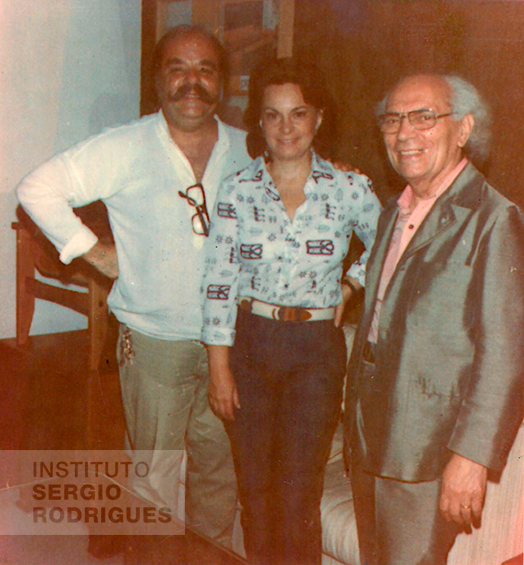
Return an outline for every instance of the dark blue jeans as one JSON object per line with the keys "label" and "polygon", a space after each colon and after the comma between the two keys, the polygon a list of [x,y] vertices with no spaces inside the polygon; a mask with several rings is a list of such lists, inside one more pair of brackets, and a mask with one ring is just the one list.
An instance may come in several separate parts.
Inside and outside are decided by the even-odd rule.
{"label": "dark blue jeans", "polygon": [[236,411],[236,420],[228,425],[243,512],[242,521],[248,558],[253,565],[319,565],[321,561],[321,536],[320,505],[324,473],[332,439],[340,413],[343,382],[346,365],[346,347],[342,331],[334,327],[333,321],[301,322],[280,322],[239,311],[236,339],[231,352],[231,365],[238,387],[241,409]]}

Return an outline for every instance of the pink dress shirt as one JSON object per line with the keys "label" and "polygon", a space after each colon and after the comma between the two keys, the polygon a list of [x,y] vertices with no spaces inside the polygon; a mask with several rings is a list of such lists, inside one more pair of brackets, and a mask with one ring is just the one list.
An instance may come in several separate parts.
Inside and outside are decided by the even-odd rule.
{"label": "pink dress shirt", "polygon": [[469,161],[464,157],[454,169],[443,178],[435,193],[429,197],[421,200],[415,205],[411,186],[407,185],[397,202],[399,212],[382,272],[376,301],[374,314],[368,337],[368,342],[377,343],[380,313],[385,293],[394,272],[401,257],[409,243],[438,198],[447,190]]}

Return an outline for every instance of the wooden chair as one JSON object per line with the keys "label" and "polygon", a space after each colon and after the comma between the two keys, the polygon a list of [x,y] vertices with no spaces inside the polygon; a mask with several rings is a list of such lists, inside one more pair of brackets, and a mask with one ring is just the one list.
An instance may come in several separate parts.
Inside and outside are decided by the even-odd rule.
{"label": "wooden chair", "polygon": [[[88,317],[89,351],[88,369],[96,369],[100,361],[108,328],[107,298],[112,282],[87,263],[78,258],[69,265],[61,264],[57,251],[22,209],[18,206],[17,213],[18,221],[11,224],[17,235],[16,242],[16,340],[18,345],[23,345],[27,342],[35,307],[35,299],[38,298],[60,304]],[[107,240],[111,238],[107,215],[102,202],[84,208],[84,213],[79,214],[100,239]],[[45,277],[55,279],[64,284],[72,284],[86,288],[88,292],[83,292],[59,287],[40,281],[35,277],[36,271]]]}

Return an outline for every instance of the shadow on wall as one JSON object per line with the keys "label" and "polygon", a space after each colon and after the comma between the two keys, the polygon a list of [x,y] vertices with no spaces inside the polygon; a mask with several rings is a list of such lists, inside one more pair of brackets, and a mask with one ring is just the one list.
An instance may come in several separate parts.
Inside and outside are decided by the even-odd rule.
{"label": "shadow on wall", "polygon": [[129,122],[129,109],[134,102],[125,96],[114,94],[102,94],[96,98],[89,114],[89,135],[93,135],[98,133],[109,126],[106,125],[111,123],[111,128]]}

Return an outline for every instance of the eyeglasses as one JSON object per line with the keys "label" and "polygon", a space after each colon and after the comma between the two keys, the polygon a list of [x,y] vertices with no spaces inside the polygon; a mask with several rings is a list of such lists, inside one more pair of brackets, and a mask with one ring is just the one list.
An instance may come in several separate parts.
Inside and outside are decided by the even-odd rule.
{"label": "eyeglasses", "polygon": [[197,235],[202,235],[207,237],[209,234],[210,219],[206,203],[206,198],[204,189],[201,183],[199,183],[187,188],[185,192],[179,191],[179,196],[187,200],[188,204],[196,209],[196,213],[191,218],[193,232]]}
{"label": "eyeglasses", "polygon": [[382,132],[389,134],[396,133],[400,130],[403,119],[407,117],[410,124],[417,130],[424,130],[433,128],[435,126],[438,119],[452,115],[455,112],[451,112],[438,115],[432,110],[424,108],[424,109],[415,110],[405,113],[386,113],[378,117],[379,125]]}

